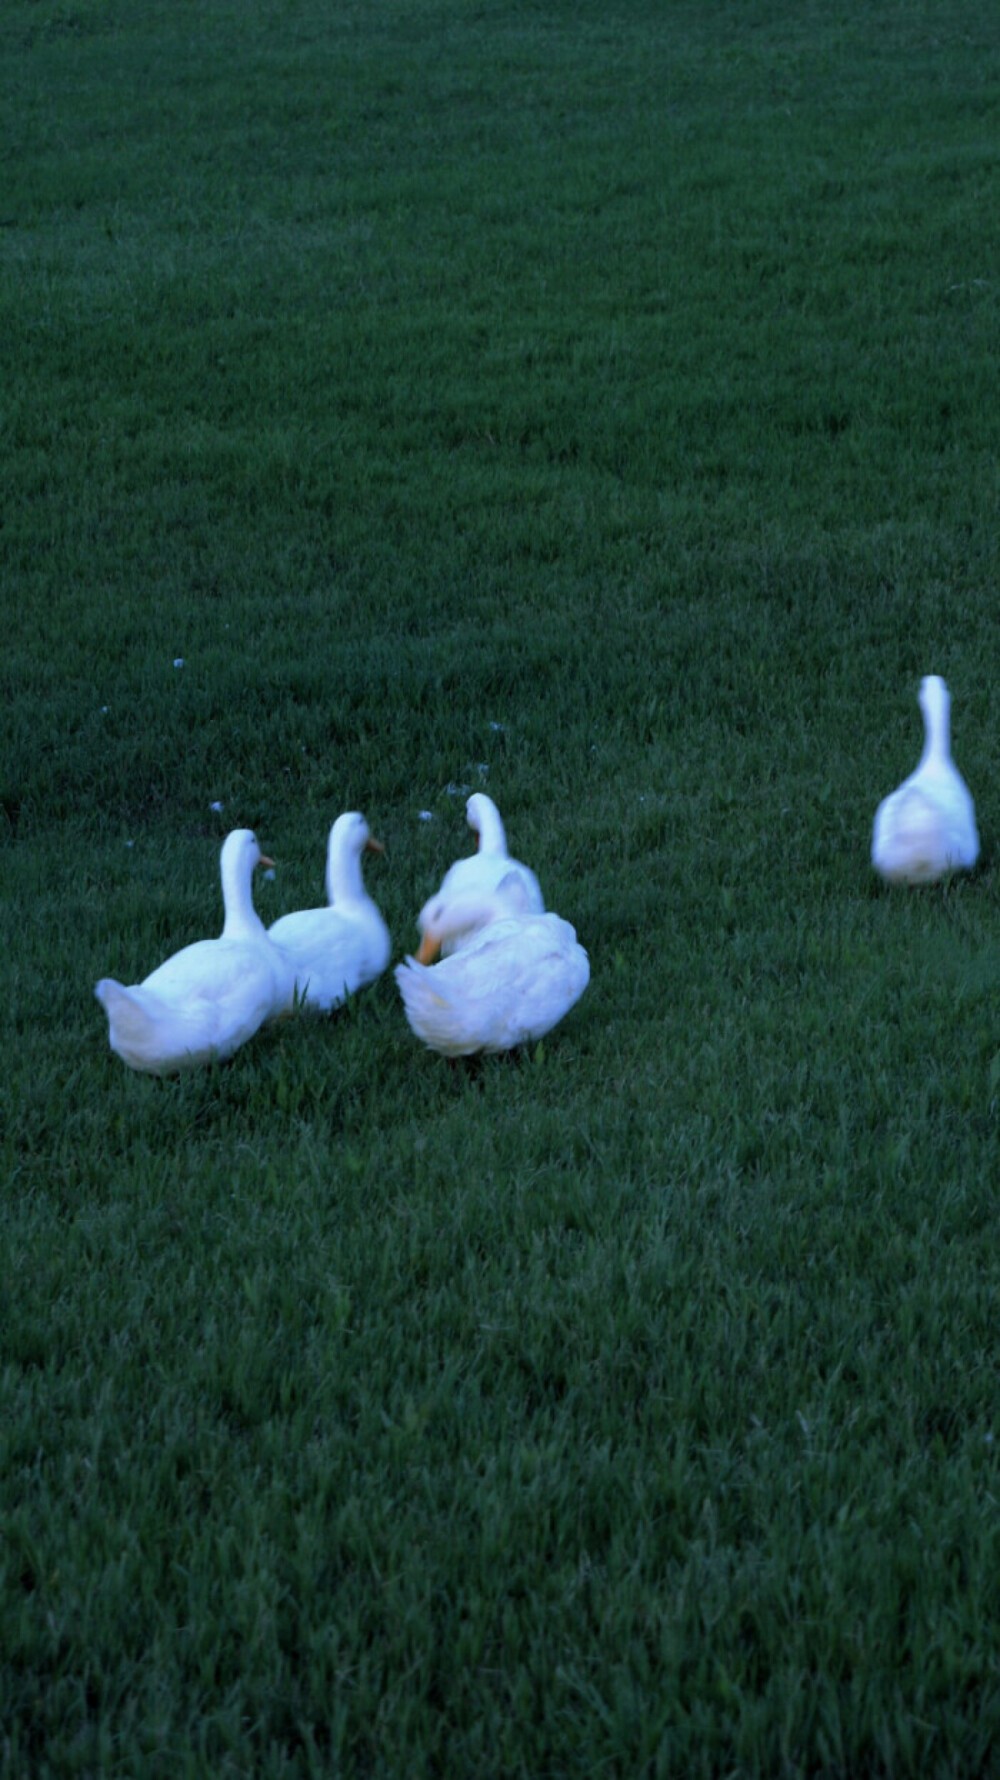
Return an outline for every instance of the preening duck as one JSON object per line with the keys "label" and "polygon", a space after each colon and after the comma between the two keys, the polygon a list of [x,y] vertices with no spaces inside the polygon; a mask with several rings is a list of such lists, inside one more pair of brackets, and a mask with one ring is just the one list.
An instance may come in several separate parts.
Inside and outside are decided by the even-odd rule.
{"label": "preening duck", "polygon": [[294,985],[293,968],[270,939],[252,904],[251,878],[257,864],[270,865],[251,830],[235,830],[228,835],[222,847],[220,863],[225,919],[221,937],[194,942],[169,958],[139,984],[127,986],[111,978],[100,979],[94,990],[108,1017],[110,1046],[133,1070],[162,1075],[231,1056],[268,1019],[291,1008]]}
{"label": "preening duck", "polygon": [[379,910],[365,888],[362,872],[362,854],[366,851],[381,853],[383,849],[372,837],[364,817],[358,812],[345,812],[334,822],[328,838],[326,885],[329,906],[291,913],[277,920],[269,929],[269,937],[292,963],[298,996],[308,1005],[326,1013],[341,1004],[348,995],[379,977],[389,962],[391,947],[389,932]]}
{"label": "preening duck", "polygon": [[[407,958],[395,971],[409,1025],[428,1047],[448,1057],[505,1050],[538,1039],[554,1027],[582,995],[590,978],[589,960],[571,925],[554,914],[534,911],[521,876],[512,871],[494,888],[452,898],[439,895],[425,904],[418,921],[423,938],[417,956]],[[450,955],[439,956],[450,943]]]}
{"label": "preening duck", "polygon": [[922,884],[936,881],[949,871],[972,868],[979,854],[979,843],[973,799],[951,757],[949,729],[950,697],[943,678],[933,675],[923,678],[919,698],[925,726],[925,743],[920,761],[914,772],[880,804],[875,814],[871,855],[874,868],[890,883]]}

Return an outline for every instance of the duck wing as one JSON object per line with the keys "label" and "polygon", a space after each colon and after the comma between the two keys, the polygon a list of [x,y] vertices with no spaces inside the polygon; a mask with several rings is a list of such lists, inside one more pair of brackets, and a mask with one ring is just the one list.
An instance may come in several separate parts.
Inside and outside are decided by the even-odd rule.
{"label": "duck wing", "polygon": [[276,950],[265,942],[218,939],[197,942],[168,959],[140,984],[128,986],[103,978],[95,990],[108,1016],[110,1045],[132,1069],[163,1074],[230,1056],[291,996],[291,976]]}
{"label": "duck wing", "polygon": [[391,948],[388,930],[373,903],[356,918],[331,907],[295,912],[276,921],[269,930],[269,938],[278,946],[294,968],[297,994],[309,1005],[325,1013],[342,1004],[346,997],[380,976],[388,964]]}

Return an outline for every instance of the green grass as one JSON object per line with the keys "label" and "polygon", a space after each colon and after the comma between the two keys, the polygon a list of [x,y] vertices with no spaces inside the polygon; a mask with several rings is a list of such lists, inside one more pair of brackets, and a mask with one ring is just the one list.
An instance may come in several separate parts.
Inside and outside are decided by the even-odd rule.
{"label": "green grass", "polygon": [[[0,17],[0,598],[0,942],[3,946],[0,1313],[0,1774],[970,1776],[993,1772],[1000,1725],[1000,1533],[997,1390],[1000,894],[993,668],[1000,642],[996,355],[1000,250],[1000,47],[981,0],[845,5],[541,3],[9,0]],[[219,923],[218,845],[229,826],[254,825],[279,874],[256,890],[265,919],[320,898],[328,824],[358,806],[388,850],[366,873],[402,955],[423,899],[467,841],[459,785],[494,794],[513,843],[591,952],[592,986],[563,1026],[528,1056],[452,1070],[411,1039],[390,974],[337,1018],[264,1031],[228,1065],[167,1083],[131,1076],[111,1054],[92,984],[105,972],[130,980]],[[917,760],[919,676],[934,670],[951,684],[956,757],[976,796],[984,855],[972,877],[920,894],[885,892],[867,863],[874,805]]]}

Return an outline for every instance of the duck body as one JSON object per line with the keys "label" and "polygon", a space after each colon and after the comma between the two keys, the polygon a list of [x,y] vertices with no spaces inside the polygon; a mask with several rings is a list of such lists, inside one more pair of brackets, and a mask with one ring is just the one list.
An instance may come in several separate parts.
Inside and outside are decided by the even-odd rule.
{"label": "duck body", "polygon": [[[533,911],[520,878],[513,872],[493,891],[455,899],[434,898],[422,912],[423,939],[418,957],[409,957],[394,971],[411,1029],[429,1048],[449,1057],[506,1051],[541,1038],[559,1022],[582,995],[590,979],[589,960],[571,925],[554,913]],[[451,938],[453,949],[436,963],[429,962]]]}
{"label": "duck body", "polygon": [[293,970],[269,938],[251,903],[250,881],[255,864],[266,863],[251,830],[237,830],[228,836],[222,850],[221,869],[226,918],[220,937],[193,943],[169,958],[138,985],[125,985],[112,978],[101,979],[94,990],[108,1017],[110,1047],[135,1071],[164,1075],[229,1057],[267,1020],[291,1008],[294,990]]}
{"label": "duck body", "polygon": [[[454,899],[490,894],[512,875],[520,881],[526,893],[528,910],[535,913],[544,913],[545,905],[537,876],[529,867],[510,857],[503,823],[494,801],[484,793],[475,793],[468,800],[466,807],[467,823],[477,836],[477,852],[456,861],[445,874],[438,893],[439,897]],[[454,948],[454,940],[445,943],[445,955]]]}
{"label": "duck body", "polygon": [[359,812],[346,812],[336,820],[329,834],[327,861],[328,906],[296,912],[280,918],[269,928],[269,937],[293,966],[297,997],[316,1011],[330,1012],[358,989],[380,977],[389,962],[391,943],[387,926],[364,885],[360,860],[363,851],[383,851],[372,838],[365,819]]}
{"label": "duck body", "polygon": [[935,882],[949,872],[973,867],[979,855],[979,842],[973,798],[952,759],[950,749],[950,696],[941,676],[926,676],[921,685],[920,702],[925,724],[925,746],[917,769],[878,805],[874,822],[871,857],[874,867],[887,882],[915,885]]}

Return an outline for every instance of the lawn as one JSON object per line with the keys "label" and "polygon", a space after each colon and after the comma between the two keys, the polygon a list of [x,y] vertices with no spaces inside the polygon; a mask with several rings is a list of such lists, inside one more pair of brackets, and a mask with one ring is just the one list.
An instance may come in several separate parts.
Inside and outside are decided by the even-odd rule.
{"label": "lawn", "polygon": [[[0,1044],[0,1775],[502,1776],[987,1776],[1000,1738],[1000,1020],[1000,827],[992,669],[1000,649],[1000,40],[983,0],[642,3],[638,0],[7,0],[0,15],[0,675]],[[590,952],[591,986],[562,1026],[526,1054],[452,1067],[413,1040],[390,972],[337,1015],[266,1028],[228,1064],[166,1081],[131,1075],[109,1051],[95,980],[131,980],[222,923],[217,854],[229,828],[252,825],[278,869],[255,893],[264,920],[320,900],[329,824],[358,807],[387,849],[365,872],[403,957],[421,904],[461,851],[468,790],[495,797],[513,846]],[[950,684],[956,758],[976,797],[983,852],[974,873],[926,891],[886,890],[868,863],[874,806],[917,762],[921,674]]]}

